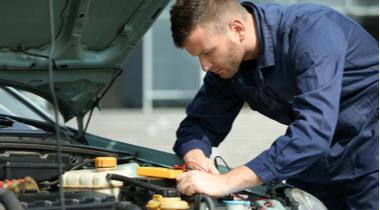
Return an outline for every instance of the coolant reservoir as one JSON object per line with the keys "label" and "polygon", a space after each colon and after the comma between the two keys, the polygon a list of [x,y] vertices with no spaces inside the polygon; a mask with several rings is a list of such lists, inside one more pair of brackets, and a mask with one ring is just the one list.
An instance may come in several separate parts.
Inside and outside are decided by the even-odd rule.
{"label": "coolant reservoir", "polygon": [[120,181],[112,180],[107,180],[106,176],[110,173],[117,174],[124,176],[131,177],[136,177],[136,168],[140,166],[136,163],[132,163],[124,164],[117,165],[116,158],[110,157],[98,157],[95,162],[96,168],[94,169],[87,169],[70,171],[66,172],[63,176],[63,187],[67,190],[75,191],[76,190],[89,190],[109,194],[114,196],[117,198],[119,194],[120,188],[124,184]]}

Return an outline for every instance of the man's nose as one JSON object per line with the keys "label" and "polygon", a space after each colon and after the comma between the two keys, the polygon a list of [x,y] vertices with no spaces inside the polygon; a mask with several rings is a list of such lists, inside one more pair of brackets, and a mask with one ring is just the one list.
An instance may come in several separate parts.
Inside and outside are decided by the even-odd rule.
{"label": "man's nose", "polygon": [[212,65],[211,62],[207,61],[208,60],[203,57],[201,55],[199,58],[201,66],[203,70],[203,71],[207,72],[211,69]]}

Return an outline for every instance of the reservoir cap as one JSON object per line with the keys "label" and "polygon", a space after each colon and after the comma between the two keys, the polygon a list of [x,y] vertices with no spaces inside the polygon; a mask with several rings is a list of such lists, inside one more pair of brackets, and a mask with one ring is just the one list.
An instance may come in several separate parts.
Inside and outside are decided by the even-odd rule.
{"label": "reservoir cap", "polygon": [[114,157],[97,157],[95,160],[95,164],[96,168],[100,169],[105,168],[116,168],[117,164],[117,159]]}

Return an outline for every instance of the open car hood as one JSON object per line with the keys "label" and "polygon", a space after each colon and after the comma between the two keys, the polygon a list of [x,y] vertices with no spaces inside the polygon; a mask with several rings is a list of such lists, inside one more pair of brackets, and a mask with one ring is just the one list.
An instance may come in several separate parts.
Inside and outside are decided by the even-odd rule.
{"label": "open car hood", "polygon": [[[53,10],[55,34],[53,61],[54,67],[54,84],[60,111],[65,121],[69,120],[74,117],[82,117],[97,104],[112,83],[121,72],[123,61],[134,48],[170,0],[114,0],[110,1],[98,0],[60,0],[54,1]],[[0,27],[2,31],[0,35],[0,84],[11,86],[30,91],[52,102],[52,97],[49,88],[48,58],[51,46],[49,7],[49,0],[36,0],[32,1],[18,0],[0,0]]]}

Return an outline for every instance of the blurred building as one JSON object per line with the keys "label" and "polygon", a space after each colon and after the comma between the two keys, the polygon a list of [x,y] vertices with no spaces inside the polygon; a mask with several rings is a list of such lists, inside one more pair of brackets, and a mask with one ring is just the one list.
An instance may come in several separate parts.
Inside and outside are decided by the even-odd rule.
{"label": "blurred building", "polygon": [[[153,26],[144,37],[142,41],[136,48],[134,52],[126,59],[125,66],[126,70],[115,83],[102,101],[102,107],[117,107],[142,108],[147,111],[158,106],[184,106],[192,99],[202,82],[203,73],[198,63],[197,58],[193,58],[184,51],[180,49],[176,49],[171,39],[169,10],[174,1],[172,1],[162,13]],[[262,3],[267,2],[283,4],[290,4],[299,2],[306,3],[306,2],[322,4],[333,8],[349,16],[362,25],[377,41],[379,37],[379,9],[377,0],[251,0],[255,3]]]}

